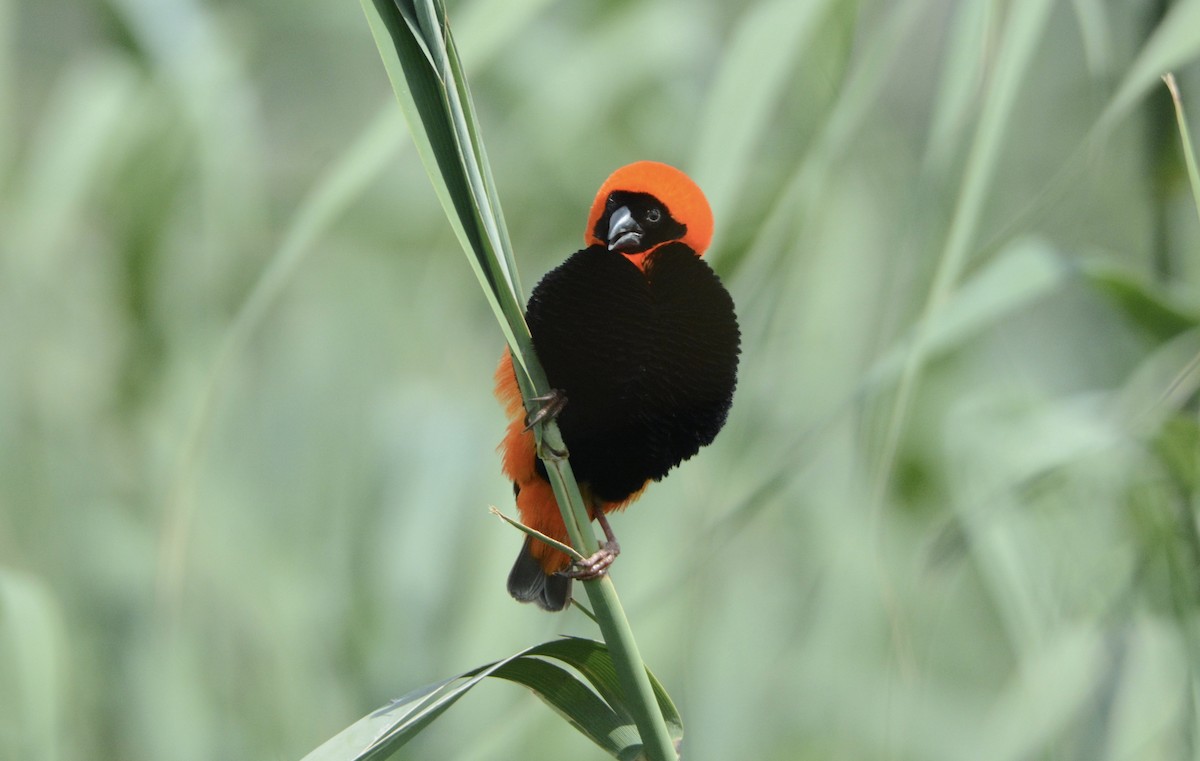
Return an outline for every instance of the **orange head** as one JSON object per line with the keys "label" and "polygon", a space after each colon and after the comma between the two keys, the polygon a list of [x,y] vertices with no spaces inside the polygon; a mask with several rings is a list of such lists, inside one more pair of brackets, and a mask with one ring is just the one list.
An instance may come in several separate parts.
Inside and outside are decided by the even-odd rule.
{"label": "orange head", "polygon": [[689,247],[699,256],[703,255],[711,239],[713,228],[713,216],[708,203],[701,190],[685,173],[666,164],[650,161],[639,161],[618,169],[603,183],[596,196],[590,212],[585,238],[587,245],[602,245],[612,251],[620,252],[640,267],[648,254],[662,244],[677,241]]}

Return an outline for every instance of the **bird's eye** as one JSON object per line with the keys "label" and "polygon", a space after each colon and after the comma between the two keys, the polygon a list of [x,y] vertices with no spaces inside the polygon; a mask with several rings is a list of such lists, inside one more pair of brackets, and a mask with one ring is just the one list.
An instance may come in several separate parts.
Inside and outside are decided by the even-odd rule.
{"label": "bird's eye", "polygon": [[659,222],[663,216],[661,210],[656,207],[651,207],[646,213],[645,218],[648,223],[654,224]]}
{"label": "bird's eye", "polygon": [[610,210],[614,209],[616,205],[616,200],[614,196],[610,195],[606,201],[606,207]]}

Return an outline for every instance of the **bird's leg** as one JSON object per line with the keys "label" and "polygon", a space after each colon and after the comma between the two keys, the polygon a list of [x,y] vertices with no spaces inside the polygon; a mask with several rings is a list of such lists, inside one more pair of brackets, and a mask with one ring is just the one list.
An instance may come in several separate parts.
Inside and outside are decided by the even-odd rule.
{"label": "bird's leg", "polygon": [[595,580],[606,575],[610,567],[620,553],[620,546],[602,509],[597,506],[595,516],[605,534],[606,540],[596,552],[587,558],[574,562],[567,570],[562,572],[566,576],[584,581]]}

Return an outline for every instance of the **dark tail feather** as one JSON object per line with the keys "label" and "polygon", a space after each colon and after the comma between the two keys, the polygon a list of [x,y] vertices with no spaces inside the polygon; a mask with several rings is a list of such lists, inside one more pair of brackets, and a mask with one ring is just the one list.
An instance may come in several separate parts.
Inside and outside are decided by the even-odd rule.
{"label": "dark tail feather", "polygon": [[557,574],[547,575],[531,552],[532,537],[527,537],[509,575],[507,585],[508,592],[519,602],[534,602],[544,610],[553,612],[564,610],[570,599],[572,581],[569,577]]}

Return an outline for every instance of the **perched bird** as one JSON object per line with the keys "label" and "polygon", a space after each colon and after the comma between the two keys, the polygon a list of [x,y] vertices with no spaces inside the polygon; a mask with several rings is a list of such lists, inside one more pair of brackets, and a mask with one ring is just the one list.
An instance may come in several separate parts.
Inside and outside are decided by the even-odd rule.
{"label": "perched bird", "polygon": [[[601,577],[620,550],[604,514],[628,506],[645,488],[712,441],[725,422],[735,388],[740,336],[732,299],[702,257],[711,239],[714,219],[704,194],[686,174],[663,163],[640,161],[618,169],[601,186],[590,211],[585,234],[585,246],[543,277],[530,296],[526,316],[536,351],[555,394],[548,402],[569,452],[569,460],[592,517],[600,522],[607,539],[600,552],[580,564],[543,542],[527,537],[507,581],[513,598],[554,612],[567,606],[572,579]],[[511,420],[501,446],[504,473],[511,479],[522,523],[566,544],[570,542],[543,463],[538,459],[510,356],[506,351],[496,372],[496,393]]]}

